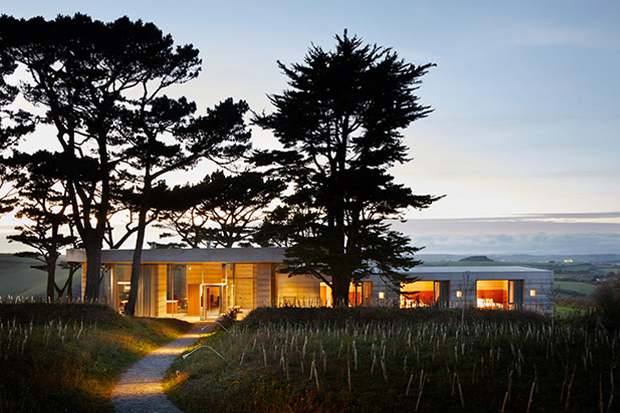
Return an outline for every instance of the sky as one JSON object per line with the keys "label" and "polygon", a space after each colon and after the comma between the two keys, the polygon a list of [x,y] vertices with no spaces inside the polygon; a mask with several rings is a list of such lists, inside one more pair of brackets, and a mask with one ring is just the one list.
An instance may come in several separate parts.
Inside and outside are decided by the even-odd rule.
{"label": "sky", "polygon": [[[288,86],[275,61],[289,64],[302,61],[311,43],[332,50],[335,36],[345,29],[368,42],[392,48],[405,60],[414,64],[437,63],[424,78],[418,93],[422,104],[435,108],[432,114],[402,131],[413,161],[392,169],[396,179],[420,194],[447,195],[428,209],[407,213],[408,222],[396,226],[411,237],[415,246],[426,246],[424,253],[492,254],[620,253],[620,2],[559,0],[483,1],[277,1],[239,0],[162,2],[137,0],[112,1],[0,0],[0,12],[18,17],[43,16],[50,19],[59,14],[83,13],[107,22],[125,15],[151,22],[173,36],[177,44],[191,43],[201,51],[203,66],[200,78],[178,88],[178,93],[196,101],[201,111],[230,96],[246,100],[254,111],[272,111],[267,95],[281,92]],[[255,147],[273,147],[277,143],[269,133],[255,129],[253,133]],[[5,218],[0,223],[5,232],[12,225]],[[0,251],[15,248],[0,240]]]}

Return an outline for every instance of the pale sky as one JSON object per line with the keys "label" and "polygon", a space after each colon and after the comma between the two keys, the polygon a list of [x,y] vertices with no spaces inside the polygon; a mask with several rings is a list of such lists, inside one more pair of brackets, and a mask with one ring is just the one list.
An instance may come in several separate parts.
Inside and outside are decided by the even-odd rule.
{"label": "pale sky", "polygon": [[[366,41],[393,48],[405,60],[416,64],[437,63],[424,78],[419,93],[422,103],[436,109],[428,118],[416,122],[404,133],[414,161],[393,169],[398,181],[406,183],[416,192],[448,195],[426,211],[410,213],[404,232],[412,235],[415,245],[427,245],[426,253],[470,252],[475,253],[540,251],[546,246],[555,251],[620,253],[620,1],[523,0],[519,1],[288,1],[110,1],[0,0],[0,12],[19,17],[43,16],[50,19],[59,14],[83,13],[107,22],[124,15],[154,23],[179,44],[192,43],[200,50],[204,68],[199,78],[176,90],[197,102],[201,111],[229,96],[246,100],[254,111],[272,111],[266,95],[280,92],[288,85],[276,65],[276,59],[288,64],[301,61],[311,43],[332,50],[335,36],[346,28]],[[254,130],[254,146],[269,147],[276,143],[267,132]]]}

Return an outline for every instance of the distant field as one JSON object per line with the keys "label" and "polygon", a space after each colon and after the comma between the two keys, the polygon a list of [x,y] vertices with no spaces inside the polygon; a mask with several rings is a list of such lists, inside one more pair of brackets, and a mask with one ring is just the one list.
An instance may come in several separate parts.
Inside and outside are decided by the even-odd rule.
{"label": "distant field", "polygon": [[561,267],[562,272],[579,272],[590,271],[592,268],[591,264],[581,264],[579,265],[566,265]]}
{"label": "distant field", "polygon": [[570,290],[575,291],[581,294],[589,295],[593,292],[596,287],[595,285],[581,282],[569,281],[555,281],[555,285],[556,289],[566,290]]}
{"label": "distant field", "polygon": [[[46,272],[31,268],[32,265],[37,265],[38,261],[16,257],[11,254],[0,254],[0,297],[5,297],[8,295],[33,296],[44,295],[46,290]],[[60,284],[65,282],[68,274],[66,270],[58,268],[56,280]],[[74,286],[79,282],[79,276],[74,278]]]}

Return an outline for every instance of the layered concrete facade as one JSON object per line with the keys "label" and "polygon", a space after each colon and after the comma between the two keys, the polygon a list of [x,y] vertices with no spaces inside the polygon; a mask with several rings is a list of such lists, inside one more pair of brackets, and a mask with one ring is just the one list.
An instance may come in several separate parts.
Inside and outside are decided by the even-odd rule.
{"label": "layered concrete facade", "polygon": [[[261,306],[328,306],[332,304],[330,287],[311,275],[290,277],[277,271],[284,257],[284,248],[234,248],[229,249],[149,249],[143,251],[136,315],[153,317],[196,316],[203,318],[215,316],[233,309],[245,312]],[[376,276],[350,286],[349,299],[352,305],[371,305],[412,307],[434,305],[449,307],[473,306],[492,309],[529,309],[548,313],[552,311],[553,272],[516,266],[486,266],[482,267],[416,267],[409,273],[419,281],[402,285],[399,291]],[[122,312],[128,291],[133,250],[107,250],[102,253],[103,272],[103,299],[112,307]],[[86,256],[83,251],[71,250],[67,254],[67,261],[86,263]]]}

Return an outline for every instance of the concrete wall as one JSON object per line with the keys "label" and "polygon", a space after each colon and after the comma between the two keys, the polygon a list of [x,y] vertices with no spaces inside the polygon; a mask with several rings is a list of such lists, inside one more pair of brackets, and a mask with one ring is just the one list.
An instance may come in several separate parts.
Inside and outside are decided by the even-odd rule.
{"label": "concrete wall", "polygon": [[289,278],[288,274],[277,273],[277,306],[283,306],[287,305],[304,307],[311,306],[320,306],[320,293],[319,286],[320,282],[316,277],[309,275],[299,275]]}

